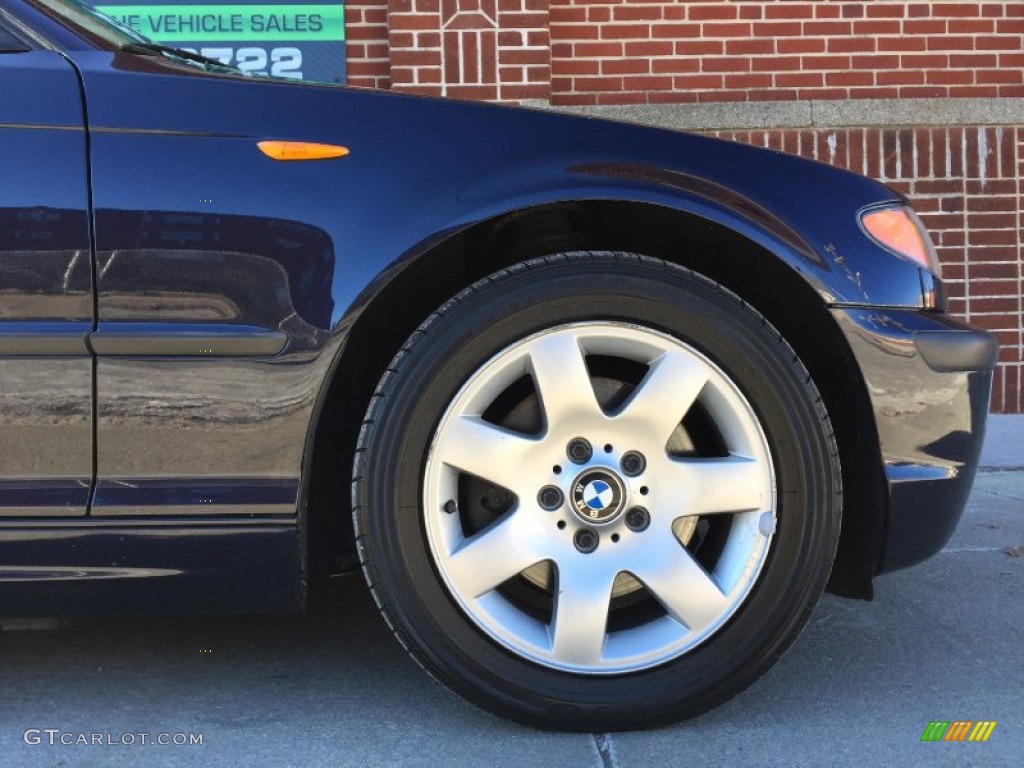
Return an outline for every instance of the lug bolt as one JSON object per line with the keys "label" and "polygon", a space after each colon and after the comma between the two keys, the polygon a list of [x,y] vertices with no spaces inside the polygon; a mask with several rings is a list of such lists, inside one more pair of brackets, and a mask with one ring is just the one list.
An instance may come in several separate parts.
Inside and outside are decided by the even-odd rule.
{"label": "lug bolt", "polygon": [[568,443],[567,450],[567,455],[575,464],[583,464],[590,460],[592,453],[592,449],[590,443],[586,440],[582,438],[575,438]]}
{"label": "lug bolt", "polygon": [[646,467],[646,462],[645,458],[641,453],[634,451],[630,451],[622,456],[620,464],[622,470],[624,474],[631,477],[635,477],[643,473]]}
{"label": "lug bolt", "polygon": [[561,507],[564,500],[562,492],[557,486],[549,485],[542,488],[538,494],[538,502],[541,507],[548,511],[553,511]]}
{"label": "lug bolt", "polygon": [[643,507],[637,506],[629,509],[626,513],[625,518],[625,522],[628,528],[635,532],[639,532],[648,528],[650,524],[650,513]]}
{"label": "lug bolt", "polygon": [[574,544],[578,551],[584,554],[588,554],[594,552],[598,546],[598,535],[593,531],[585,528],[577,531],[574,536]]}

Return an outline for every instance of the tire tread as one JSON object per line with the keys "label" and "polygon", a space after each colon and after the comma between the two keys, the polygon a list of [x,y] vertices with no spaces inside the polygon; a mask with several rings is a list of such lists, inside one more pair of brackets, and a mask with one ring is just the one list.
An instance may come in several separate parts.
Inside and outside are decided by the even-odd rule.
{"label": "tire tread", "polygon": [[[366,532],[367,505],[364,491],[367,473],[367,447],[375,438],[403,369],[414,349],[434,333],[439,322],[467,300],[494,284],[545,266],[570,263],[606,263],[661,269],[670,280],[683,274],[697,280],[705,289],[719,293],[744,312],[751,313],[782,349],[813,407],[822,433],[827,441],[832,483],[831,500],[834,517],[829,545],[831,563],[838,544],[842,506],[842,488],[839,453],[833,426],[823,400],[810,374],[792,347],[781,334],[761,313],[731,290],[699,273],[669,262],[638,254],[614,251],[576,251],[539,257],[505,267],[462,290],[429,315],[402,346],[388,366],[371,398],[367,413],[361,425],[353,464],[352,503],[357,551],[365,579],[375,602],[385,622],[403,648],[426,673],[446,687],[453,688],[452,684],[409,639],[396,620],[394,610],[379,587],[379,581]],[[769,670],[790,646],[798,633],[794,633],[762,665],[756,676],[738,690],[704,703],[698,710],[673,713],[675,719],[694,716],[725,703]],[[824,589],[829,573],[825,572],[814,579],[811,586],[817,593],[816,598],[806,602],[806,607],[796,619],[796,626],[804,626]],[[648,712],[631,721],[623,723],[623,727],[638,728],[656,727],[667,722],[663,714],[660,718]],[[521,721],[539,728],[553,728],[549,722],[508,713]],[[593,729],[584,721],[574,724],[563,719],[559,724],[563,729],[589,731]],[[473,695],[473,691],[460,687],[457,692],[483,706],[488,706]]]}

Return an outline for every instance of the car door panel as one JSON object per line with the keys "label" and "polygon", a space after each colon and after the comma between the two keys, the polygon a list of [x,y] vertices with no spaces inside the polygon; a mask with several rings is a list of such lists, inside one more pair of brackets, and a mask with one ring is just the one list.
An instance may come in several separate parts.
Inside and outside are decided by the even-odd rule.
{"label": "car door panel", "polygon": [[[137,115],[111,102],[105,70],[93,70],[89,57],[80,56],[90,108],[97,258],[98,326],[90,341],[97,356],[97,481],[92,514],[97,517],[295,516],[306,441],[330,357],[323,355],[332,323],[335,252],[332,235],[273,203],[289,170],[260,156],[252,137],[182,133],[173,126],[175,111],[169,110],[165,128],[139,127]],[[142,87],[151,93],[179,85],[172,77],[138,73],[118,77],[122,94]],[[269,190],[261,204],[253,206],[261,189]],[[187,174],[182,172],[182,158],[189,158]]]}
{"label": "car door panel", "polygon": [[86,514],[92,477],[92,360],[86,340],[93,323],[92,269],[89,227],[86,145],[80,88],[73,67],[59,54],[48,50],[0,54],[0,332],[0,512],[0,517],[77,516]]}

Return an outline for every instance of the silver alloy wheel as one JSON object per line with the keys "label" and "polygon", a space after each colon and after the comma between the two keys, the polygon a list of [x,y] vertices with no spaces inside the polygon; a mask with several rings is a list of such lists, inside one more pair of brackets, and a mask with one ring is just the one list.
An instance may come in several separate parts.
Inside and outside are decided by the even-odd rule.
{"label": "silver alloy wheel", "polygon": [[[621,322],[590,322],[557,326],[508,346],[479,368],[461,388],[439,422],[426,463],[423,489],[425,522],[431,556],[451,596],[482,632],[514,653],[546,667],[579,673],[614,674],[650,668],[682,655],[718,631],[748,596],[765,563],[775,526],[776,492],[771,454],[757,416],[735,384],[701,352],[661,332]],[[515,495],[511,508],[486,528],[467,534],[456,505],[462,473],[480,478]],[[524,434],[483,419],[486,411],[510,385],[530,375],[543,411],[544,428],[537,434]],[[648,367],[628,399],[606,413],[599,403],[587,364],[589,355],[625,359]],[[673,455],[667,446],[695,402],[705,410],[727,451],[710,457]],[[543,563],[555,572],[548,617],[524,607],[502,586]],[[625,628],[613,625],[613,588],[625,578],[634,578],[661,607]],[[711,562],[700,563],[689,545],[696,520],[716,521],[724,533]],[[594,447],[588,460],[576,464],[566,456],[567,446],[579,437]],[[549,485],[560,489],[563,503],[552,512],[542,507],[537,495]],[[620,468],[622,457],[630,451],[642,455],[647,465],[633,477]],[[577,502],[584,496],[592,500],[600,520],[588,519],[588,508]],[[598,538],[595,550],[579,547],[589,531]],[[635,526],[638,506],[647,511],[647,526]]]}

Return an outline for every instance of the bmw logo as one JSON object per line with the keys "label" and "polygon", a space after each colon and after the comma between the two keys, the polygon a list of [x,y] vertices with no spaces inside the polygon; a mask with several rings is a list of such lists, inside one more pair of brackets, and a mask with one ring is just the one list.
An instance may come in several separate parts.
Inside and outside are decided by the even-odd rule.
{"label": "bmw logo", "polygon": [[600,511],[612,505],[614,501],[614,492],[609,484],[603,480],[594,480],[589,482],[584,486],[583,493],[583,499],[585,504],[591,509]]}
{"label": "bmw logo", "polygon": [[620,479],[610,471],[602,469],[592,469],[581,474],[574,482],[572,488],[572,497],[573,507],[577,515],[588,523],[597,524],[608,522],[618,515],[623,505],[624,487]]}

